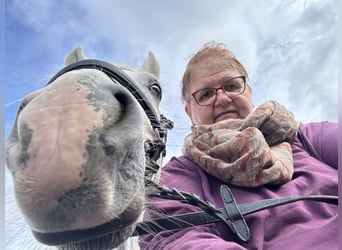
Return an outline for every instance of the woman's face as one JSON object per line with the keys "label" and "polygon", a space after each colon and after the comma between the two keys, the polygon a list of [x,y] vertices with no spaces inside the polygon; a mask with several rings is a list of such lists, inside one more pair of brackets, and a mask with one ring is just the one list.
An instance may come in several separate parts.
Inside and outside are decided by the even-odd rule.
{"label": "woman's face", "polygon": [[243,119],[253,110],[252,95],[251,90],[249,86],[247,86],[244,92],[239,95],[230,97],[221,89],[217,90],[216,100],[211,104],[207,106],[202,106],[197,103],[191,95],[196,91],[206,88],[217,88],[221,87],[223,83],[230,79],[241,75],[236,69],[222,69],[214,68],[210,69],[206,68],[200,68],[192,71],[189,87],[191,99],[190,103],[185,105],[185,111],[191,120],[193,125],[197,125],[212,124],[227,119]]}

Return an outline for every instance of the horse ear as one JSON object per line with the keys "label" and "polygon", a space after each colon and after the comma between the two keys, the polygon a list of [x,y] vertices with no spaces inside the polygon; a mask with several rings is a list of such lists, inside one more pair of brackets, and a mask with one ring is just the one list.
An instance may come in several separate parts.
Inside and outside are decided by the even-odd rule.
{"label": "horse ear", "polygon": [[64,60],[64,65],[66,66],[72,63],[86,59],[86,58],[83,54],[83,48],[80,46],[79,46],[76,48],[67,55]]}
{"label": "horse ear", "polygon": [[160,68],[159,64],[156,59],[153,53],[149,51],[148,56],[144,61],[143,65],[140,71],[146,71],[154,75],[155,77],[159,79],[160,75]]}

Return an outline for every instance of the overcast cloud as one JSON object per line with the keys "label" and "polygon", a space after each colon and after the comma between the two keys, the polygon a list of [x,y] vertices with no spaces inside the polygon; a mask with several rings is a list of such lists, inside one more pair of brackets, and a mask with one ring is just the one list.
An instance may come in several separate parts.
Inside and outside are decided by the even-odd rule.
{"label": "overcast cloud", "polygon": [[[254,104],[258,105],[267,100],[274,99],[286,106],[294,113],[298,121],[305,122],[326,120],[337,121],[337,91],[338,87],[337,70],[337,9],[333,0],[281,0],[214,0],[210,1],[198,0],[177,1],[91,0],[74,1],[64,0],[57,1],[47,0],[5,0],[6,16],[5,42],[6,46],[5,92],[6,100],[6,134],[12,124],[15,112],[20,99],[29,92],[43,86],[47,80],[63,66],[64,56],[76,46],[82,45],[87,57],[128,64],[139,67],[149,50],[153,51],[161,66],[161,79],[164,89],[164,97],[161,107],[162,112],[175,122],[175,128],[169,134],[167,150],[167,158],[173,155],[179,155],[184,136],[190,131],[190,124],[184,112],[180,101],[179,84],[188,58],[207,41],[215,40],[224,43],[246,67],[249,74],[254,96]],[[6,243],[7,249],[14,249],[13,244],[26,244],[28,232],[15,235],[22,227],[21,222],[17,222],[16,214],[6,218],[9,223],[10,232]],[[16,209],[10,200],[5,210]],[[11,189],[10,181],[6,180],[6,191]]]}

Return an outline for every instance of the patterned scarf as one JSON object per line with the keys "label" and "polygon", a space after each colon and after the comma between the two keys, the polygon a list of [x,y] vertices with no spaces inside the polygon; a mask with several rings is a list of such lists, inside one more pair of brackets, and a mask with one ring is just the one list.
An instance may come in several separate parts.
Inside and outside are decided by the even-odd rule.
{"label": "patterned scarf", "polygon": [[292,113],[288,111],[285,107],[274,101],[268,101],[261,105],[245,119],[229,119],[210,125],[192,126],[192,133],[185,138],[183,148],[183,154],[193,161],[207,172],[223,181],[237,186],[250,187],[261,186],[265,184],[282,184],[291,180],[293,173],[293,162],[291,144],[297,136],[298,125]]}

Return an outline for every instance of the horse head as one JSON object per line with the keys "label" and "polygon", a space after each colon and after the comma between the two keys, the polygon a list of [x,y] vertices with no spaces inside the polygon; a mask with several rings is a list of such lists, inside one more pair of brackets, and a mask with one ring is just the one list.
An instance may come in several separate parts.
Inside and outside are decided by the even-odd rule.
{"label": "horse head", "polygon": [[[66,236],[83,232],[83,236],[76,239],[66,240],[63,249],[110,249],[118,246],[130,236],[143,212],[145,192],[144,178],[147,160],[157,163],[163,150],[153,151],[155,141],[165,143],[165,124],[159,110],[162,92],[159,80],[159,65],[152,53],[147,56],[139,72],[128,68],[122,69],[101,61],[85,59],[81,48],[76,48],[65,60],[66,67],[50,80],[46,86],[26,96],[19,107],[14,124],[6,141],[6,163],[13,176],[16,201],[26,221],[36,236],[49,235],[56,236],[57,242],[53,245],[61,245],[56,235]],[[110,233],[102,228],[110,227]]]}

